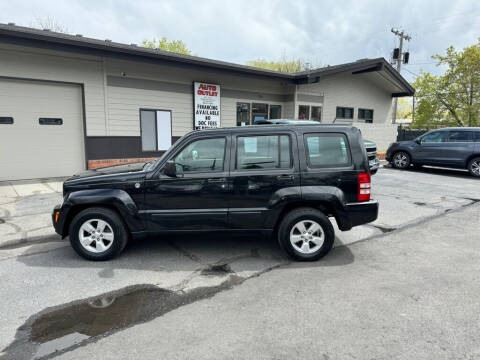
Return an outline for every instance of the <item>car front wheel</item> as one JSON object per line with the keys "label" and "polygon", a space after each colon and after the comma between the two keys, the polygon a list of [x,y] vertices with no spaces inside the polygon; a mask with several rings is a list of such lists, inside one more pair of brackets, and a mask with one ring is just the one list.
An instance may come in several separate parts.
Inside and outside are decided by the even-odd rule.
{"label": "car front wheel", "polygon": [[127,230],[122,220],[117,213],[109,209],[103,208],[89,208],[82,211],[75,216],[70,225],[69,234],[71,244],[74,250],[81,256],[89,260],[99,261],[111,259],[118,255],[123,250],[127,243],[128,239],[128,235]]}
{"label": "car front wheel", "polygon": [[468,169],[471,175],[475,176],[476,177],[480,177],[480,157],[476,157],[471,160],[470,161],[468,165]]}
{"label": "car front wheel", "polygon": [[409,154],[403,151],[399,151],[394,154],[392,160],[392,164],[394,168],[401,169],[407,169],[410,165],[411,161],[410,156]]}
{"label": "car front wheel", "polygon": [[298,208],[287,214],[283,219],[279,227],[278,234],[278,240],[281,246],[287,253],[292,258],[299,261],[314,261],[319,259],[326,255],[332,247],[334,242],[334,230],[328,218],[321,212],[312,208]]}

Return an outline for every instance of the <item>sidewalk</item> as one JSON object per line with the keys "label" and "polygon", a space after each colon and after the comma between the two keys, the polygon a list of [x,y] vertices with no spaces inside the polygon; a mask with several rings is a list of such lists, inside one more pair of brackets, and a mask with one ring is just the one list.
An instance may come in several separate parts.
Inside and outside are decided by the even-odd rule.
{"label": "sidewalk", "polygon": [[0,248],[38,240],[51,236],[57,236],[54,231],[51,222],[51,213],[54,206],[62,201],[62,185],[63,179],[42,179],[38,180],[0,182]]}

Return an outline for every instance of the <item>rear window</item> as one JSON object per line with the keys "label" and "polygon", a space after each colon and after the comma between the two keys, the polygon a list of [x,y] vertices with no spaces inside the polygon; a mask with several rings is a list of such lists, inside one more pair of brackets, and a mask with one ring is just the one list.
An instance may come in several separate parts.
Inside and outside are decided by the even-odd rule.
{"label": "rear window", "polygon": [[470,131],[450,131],[447,140],[447,142],[473,142],[474,133]]}
{"label": "rear window", "polygon": [[305,145],[307,152],[307,158],[309,167],[337,167],[348,166],[351,162],[350,153],[345,135],[337,133],[325,133],[323,134],[311,134],[305,135]]}

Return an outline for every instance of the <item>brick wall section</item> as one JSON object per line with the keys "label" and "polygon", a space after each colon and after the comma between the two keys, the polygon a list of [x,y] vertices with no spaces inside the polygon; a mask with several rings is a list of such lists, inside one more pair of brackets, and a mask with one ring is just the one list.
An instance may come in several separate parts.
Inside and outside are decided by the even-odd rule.
{"label": "brick wall section", "polygon": [[110,159],[92,160],[88,160],[88,169],[92,170],[95,169],[111,166],[126,164],[131,163],[142,162],[146,162],[154,160],[156,158],[126,158],[122,159]]}

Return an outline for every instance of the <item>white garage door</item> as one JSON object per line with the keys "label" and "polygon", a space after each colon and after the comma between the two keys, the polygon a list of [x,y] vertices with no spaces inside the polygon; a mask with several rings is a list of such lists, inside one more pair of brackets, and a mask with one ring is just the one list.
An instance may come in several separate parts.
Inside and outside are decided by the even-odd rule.
{"label": "white garage door", "polygon": [[30,179],[34,178],[68,176],[85,168],[83,130],[82,104],[81,87],[77,85],[31,81],[0,79],[0,180]]}

